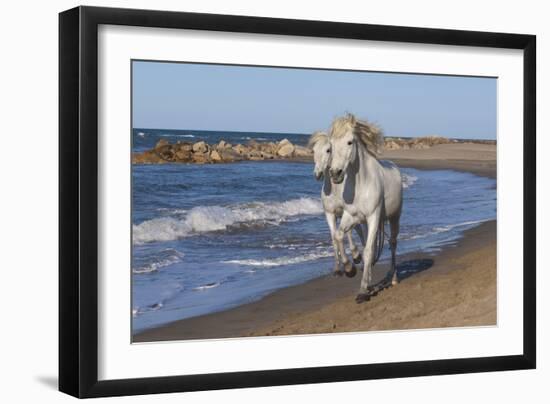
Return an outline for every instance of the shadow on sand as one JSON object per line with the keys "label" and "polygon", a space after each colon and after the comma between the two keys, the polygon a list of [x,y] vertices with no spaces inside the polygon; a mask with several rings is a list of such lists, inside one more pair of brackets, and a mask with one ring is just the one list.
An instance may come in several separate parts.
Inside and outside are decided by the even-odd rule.
{"label": "shadow on sand", "polygon": [[426,270],[430,268],[434,265],[434,260],[430,258],[424,258],[422,259],[414,259],[405,261],[398,264],[396,268],[397,274],[399,281],[403,280],[409,277],[418,273]]}

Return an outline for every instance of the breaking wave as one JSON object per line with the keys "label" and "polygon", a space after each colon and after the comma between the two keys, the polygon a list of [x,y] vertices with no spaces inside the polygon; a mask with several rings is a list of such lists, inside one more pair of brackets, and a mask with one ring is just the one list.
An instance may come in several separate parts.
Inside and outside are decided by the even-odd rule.
{"label": "breaking wave", "polygon": [[257,202],[241,204],[230,206],[202,206],[196,207],[186,212],[184,216],[179,218],[173,217],[161,217],[148,220],[133,226],[133,244],[139,244],[157,241],[169,241],[201,233],[226,230],[234,226],[245,225],[277,225],[296,216],[320,214],[323,210],[320,200],[311,198],[300,198],[282,202]]}

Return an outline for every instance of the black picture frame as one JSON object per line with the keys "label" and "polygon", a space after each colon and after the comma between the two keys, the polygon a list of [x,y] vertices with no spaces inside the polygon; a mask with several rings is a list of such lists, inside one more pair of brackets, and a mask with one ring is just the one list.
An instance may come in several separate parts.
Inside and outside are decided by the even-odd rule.
{"label": "black picture frame", "polygon": [[[300,384],[510,370],[536,368],[536,77],[536,36],[526,35],[300,20],[142,10],[87,7],[77,7],[59,14],[59,310],[59,390],[79,398]],[[523,320],[523,351],[522,355],[309,368],[305,368],[99,381],[98,376],[98,89],[98,28],[100,24],[169,28],[350,39],[518,49],[523,50],[524,69],[523,112],[524,165]]]}

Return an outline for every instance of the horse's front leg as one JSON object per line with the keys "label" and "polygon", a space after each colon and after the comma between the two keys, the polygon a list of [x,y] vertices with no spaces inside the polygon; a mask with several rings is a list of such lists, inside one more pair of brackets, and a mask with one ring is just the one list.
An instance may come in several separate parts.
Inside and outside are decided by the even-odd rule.
{"label": "horse's front leg", "polygon": [[[347,234],[349,244],[352,257],[354,264],[358,264],[361,262],[362,256],[361,258],[361,253],[355,244],[354,245],[352,234],[352,230],[345,234]],[[360,226],[353,227],[357,230]]]}
{"label": "horse's front leg", "polygon": [[335,260],[333,272],[334,276],[342,276],[343,272],[340,267],[339,256],[339,252],[335,237],[336,229],[336,215],[333,213],[325,211],[326,220],[329,227],[331,238],[332,243],[334,251],[334,256]]}
{"label": "horse's front leg", "polygon": [[336,243],[341,261],[344,267],[345,272],[347,277],[352,277],[356,275],[357,271],[356,267],[351,263],[346,254],[343,241],[346,234],[350,232],[357,223],[354,217],[344,211],[340,224],[337,231],[335,235]]}
{"label": "horse's front leg", "polygon": [[370,299],[372,279],[372,271],[373,261],[376,253],[374,248],[378,229],[379,229],[379,223],[381,219],[381,214],[380,209],[378,209],[367,218],[367,224],[368,228],[367,237],[363,254],[364,264],[364,268],[359,293],[356,298],[356,302],[359,303]]}

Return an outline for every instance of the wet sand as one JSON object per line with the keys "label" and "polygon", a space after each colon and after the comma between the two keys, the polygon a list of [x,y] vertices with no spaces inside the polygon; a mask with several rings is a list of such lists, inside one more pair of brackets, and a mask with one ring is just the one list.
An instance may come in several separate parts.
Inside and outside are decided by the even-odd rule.
{"label": "wet sand", "polygon": [[[445,248],[438,254],[417,253],[398,256],[398,274],[401,282],[396,286],[383,290],[367,302],[356,304],[354,299],[359,287],[361,272],[354,278],[326,276],[302,284],[277,291],[260,300],[225,311],[178,321],[134,335],[133,342],[223,338],[274,335],[285,335],[363,331],[492,325],[496,324],[496,221],[491,221],[465,232],[464,237],[456,244]],[[496,178],[496,147],[489,145],[450,144],[422,150],[399,150],[386,152],[382,158],[394,160],[398,165],[422,169],[454,169]],[[374,282],[381,280],[389,268],[386,264],[377,264],[374,269]]]}

